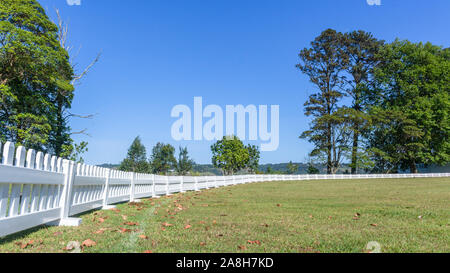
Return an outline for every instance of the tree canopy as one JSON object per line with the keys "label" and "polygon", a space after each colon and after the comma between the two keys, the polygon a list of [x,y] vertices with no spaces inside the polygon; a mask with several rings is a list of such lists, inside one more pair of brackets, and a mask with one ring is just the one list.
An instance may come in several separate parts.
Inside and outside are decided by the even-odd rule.
{"label": "tree canopy", "polygon": [[222,140],[217,141],[214,145],[211,146],[211,150],[213,155],[212,159],[212,163],[215,167],[220,168],[225,175],[232,175],[242,170],[246,169],[250,172],[256,172],[258,168],[259,164],[260,153],[256,146],[249,145],[245,146],[241,140],[236,136],[224,136]]}
{"label": "tree canopy", "polygon": [[[0,135],[3,140],[10,140],[26,147],[54,152],[54,145],[57,140],[51,137],[57,126],[58,110],[55,103],[57,99],[61,100],[69,108],[73,98],[73,87],[71,83],[73,71],[69,61],[69,56],[66,50],[60,46],[58,39],[58,28],[47,16],[44,10],[36,0],[1,0],[0,5],[0,124]],[[63,131],[68,128],[59,128]]]}

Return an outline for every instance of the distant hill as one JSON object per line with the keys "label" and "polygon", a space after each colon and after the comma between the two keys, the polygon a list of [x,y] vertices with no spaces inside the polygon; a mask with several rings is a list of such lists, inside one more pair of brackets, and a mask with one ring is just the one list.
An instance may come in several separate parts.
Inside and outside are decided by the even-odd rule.
{"label": "distant hill", "polygon": [[[216,168],[211,164],[194,164],[193,171],[201,174],[202,175],[222,175],[222,171],[220,169]],[[278,164],[263,164],[259,166],[259,172],[266,172],[269,166],[275,173],[287,173],[288,167],[287,169],[288,163],[282,163]],[[303,163],[293,163],[299,166],[298,172],[295,174],[306,174],[307,172],[308,165]],[[101,165],[97,165],[100,167],[114,169],[118,168],[120,164],[114,164],[106,163]],[[326,166],[317,166],[322,173],[326,173]],[[341,173],[342,173],[346,170],[343,169]]]}

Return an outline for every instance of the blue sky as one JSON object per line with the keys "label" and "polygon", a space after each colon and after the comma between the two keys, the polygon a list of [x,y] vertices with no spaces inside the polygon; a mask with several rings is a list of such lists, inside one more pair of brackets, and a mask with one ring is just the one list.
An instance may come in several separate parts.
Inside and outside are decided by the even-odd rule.
{"label": "blue sky", "polygon": [[314,90],[308,79],[295,68],[299,50],[305,47],[326,28],[332,28],[344,32],[360,29],[371,32],[378,38],[390,42],[396,38],[431,42],[448,48],[450,39],[450,0],[381,0],[381,6],[369,6],[365,0],[313,0],[308,1],[292,0],[134,0],[130,1],[106,0],[81,0],[81,6],[69,6],[65,0],[39,0],[50,16],[55,17],[54,8],[60,9],[62,16],[70,25],[70,44],[74,46],[73,54],[79,52],[76,61],[79,71],[88,64],[101,49],[103,53],[100,61],[77,88],[72,112],[79,114],[97,114],[93,120],[72,120],[71,125],[75,131],[87,128],[90,136],[76,136],[76,141],[85,140],[89,142],[89,152],[84,156],[88,164],[119,163],[125,156],[128,147],[136,135],[140,135],[148,151],[159,141],[178,146],[187,146],[193,158],[199,163],[210,163],[210,141],[175,142],[171,136],[171,127],[175,119],[170,116],[171,108],[178,104],[185,104],[192,107],[194,96],[203,96],[203,104],[234,105],[280,105],[280,145],[278,151],[261,153],[261,163],[302,162],[312,147],[307,141],[297,138],[307,128],[309,120],[303,116],[303,103]]}

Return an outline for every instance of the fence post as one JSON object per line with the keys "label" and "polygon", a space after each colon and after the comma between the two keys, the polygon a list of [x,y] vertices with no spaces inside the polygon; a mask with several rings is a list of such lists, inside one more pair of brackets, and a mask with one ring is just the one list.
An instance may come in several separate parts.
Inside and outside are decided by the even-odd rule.
{"label": "fence post", "polygon": [[61,208],[60,220],[49,224],[51,225],[68,226],[80,226],[82,219],[80,218],[70,218],[70,209],[72,201],[73,191],[73,185],[75,178],[76,174],[75,169],[75,162],[67,160],[63,160],[63,164],[64,182],[64,186],[60,202],[60,210]]}
{"label": "fence post", "polygon": [[180,184],[180,192],[182,193],[186,192],[184,190],[184,176],[180,176],[180,181],[181,179]]}
{"label": "fence post", "polygon": [[111,209],[117,207],[115,206],[109,206],[108,204],[108,200],[110,188],[110,187],[111,169],[106,169],[105,176],[105,186],[103,196],[103,204],[102,209],[105,210]]}
{"label": "fence post", "polygon": [[166,180],[166,194],[167,196],[170,195],[169,188],[169,177],[167,176],[165,176]]}
{"label": "fence post", "polygon": [[155,179],[156,175],[154,174],[151,175],[152,179],[152,198],[156,198],[157,197],[156,194],[156,187],[155,182],[156,184],[156,177]]}
{"label": "fence post", "polygon": [[135,191],[135,184],[136,174],[133,172],[131,173],[130,186],[131,184],[130,189],[130,202],[134,202],[135,201],[134,197]]}
{"label": "fence post", "polygon": [[218,176],[214,176],[214,187],[216,188],[220,187],[218,185]]}
{"label": "fence post", "polygon": [[198,186],[198,177],[194,177],[194,189],[195,191],[199,191]]}

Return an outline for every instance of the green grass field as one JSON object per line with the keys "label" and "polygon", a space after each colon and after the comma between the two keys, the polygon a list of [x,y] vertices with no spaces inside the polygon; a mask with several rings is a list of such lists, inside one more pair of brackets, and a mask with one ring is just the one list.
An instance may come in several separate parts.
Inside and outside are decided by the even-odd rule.
{"label": "green grass field", "polygon": [[79,227],[41,227],[0,239],[0,252],[69,252],[65,247],[69,241],[87,242],[81,252],[151,252],[155,253],[188,252],[227,252],[238,253],[249,252],[292,253],[367,252],[366,245],[371,241],[379,242],[382,252],[450,252],[450,178],[436,179],[419,179],[312,181],[274,182],[249,184],[174,195],[157,199],[147,199],[140,203],[120,204],[116,210],[96,211],[80,215],[84,223]]}

